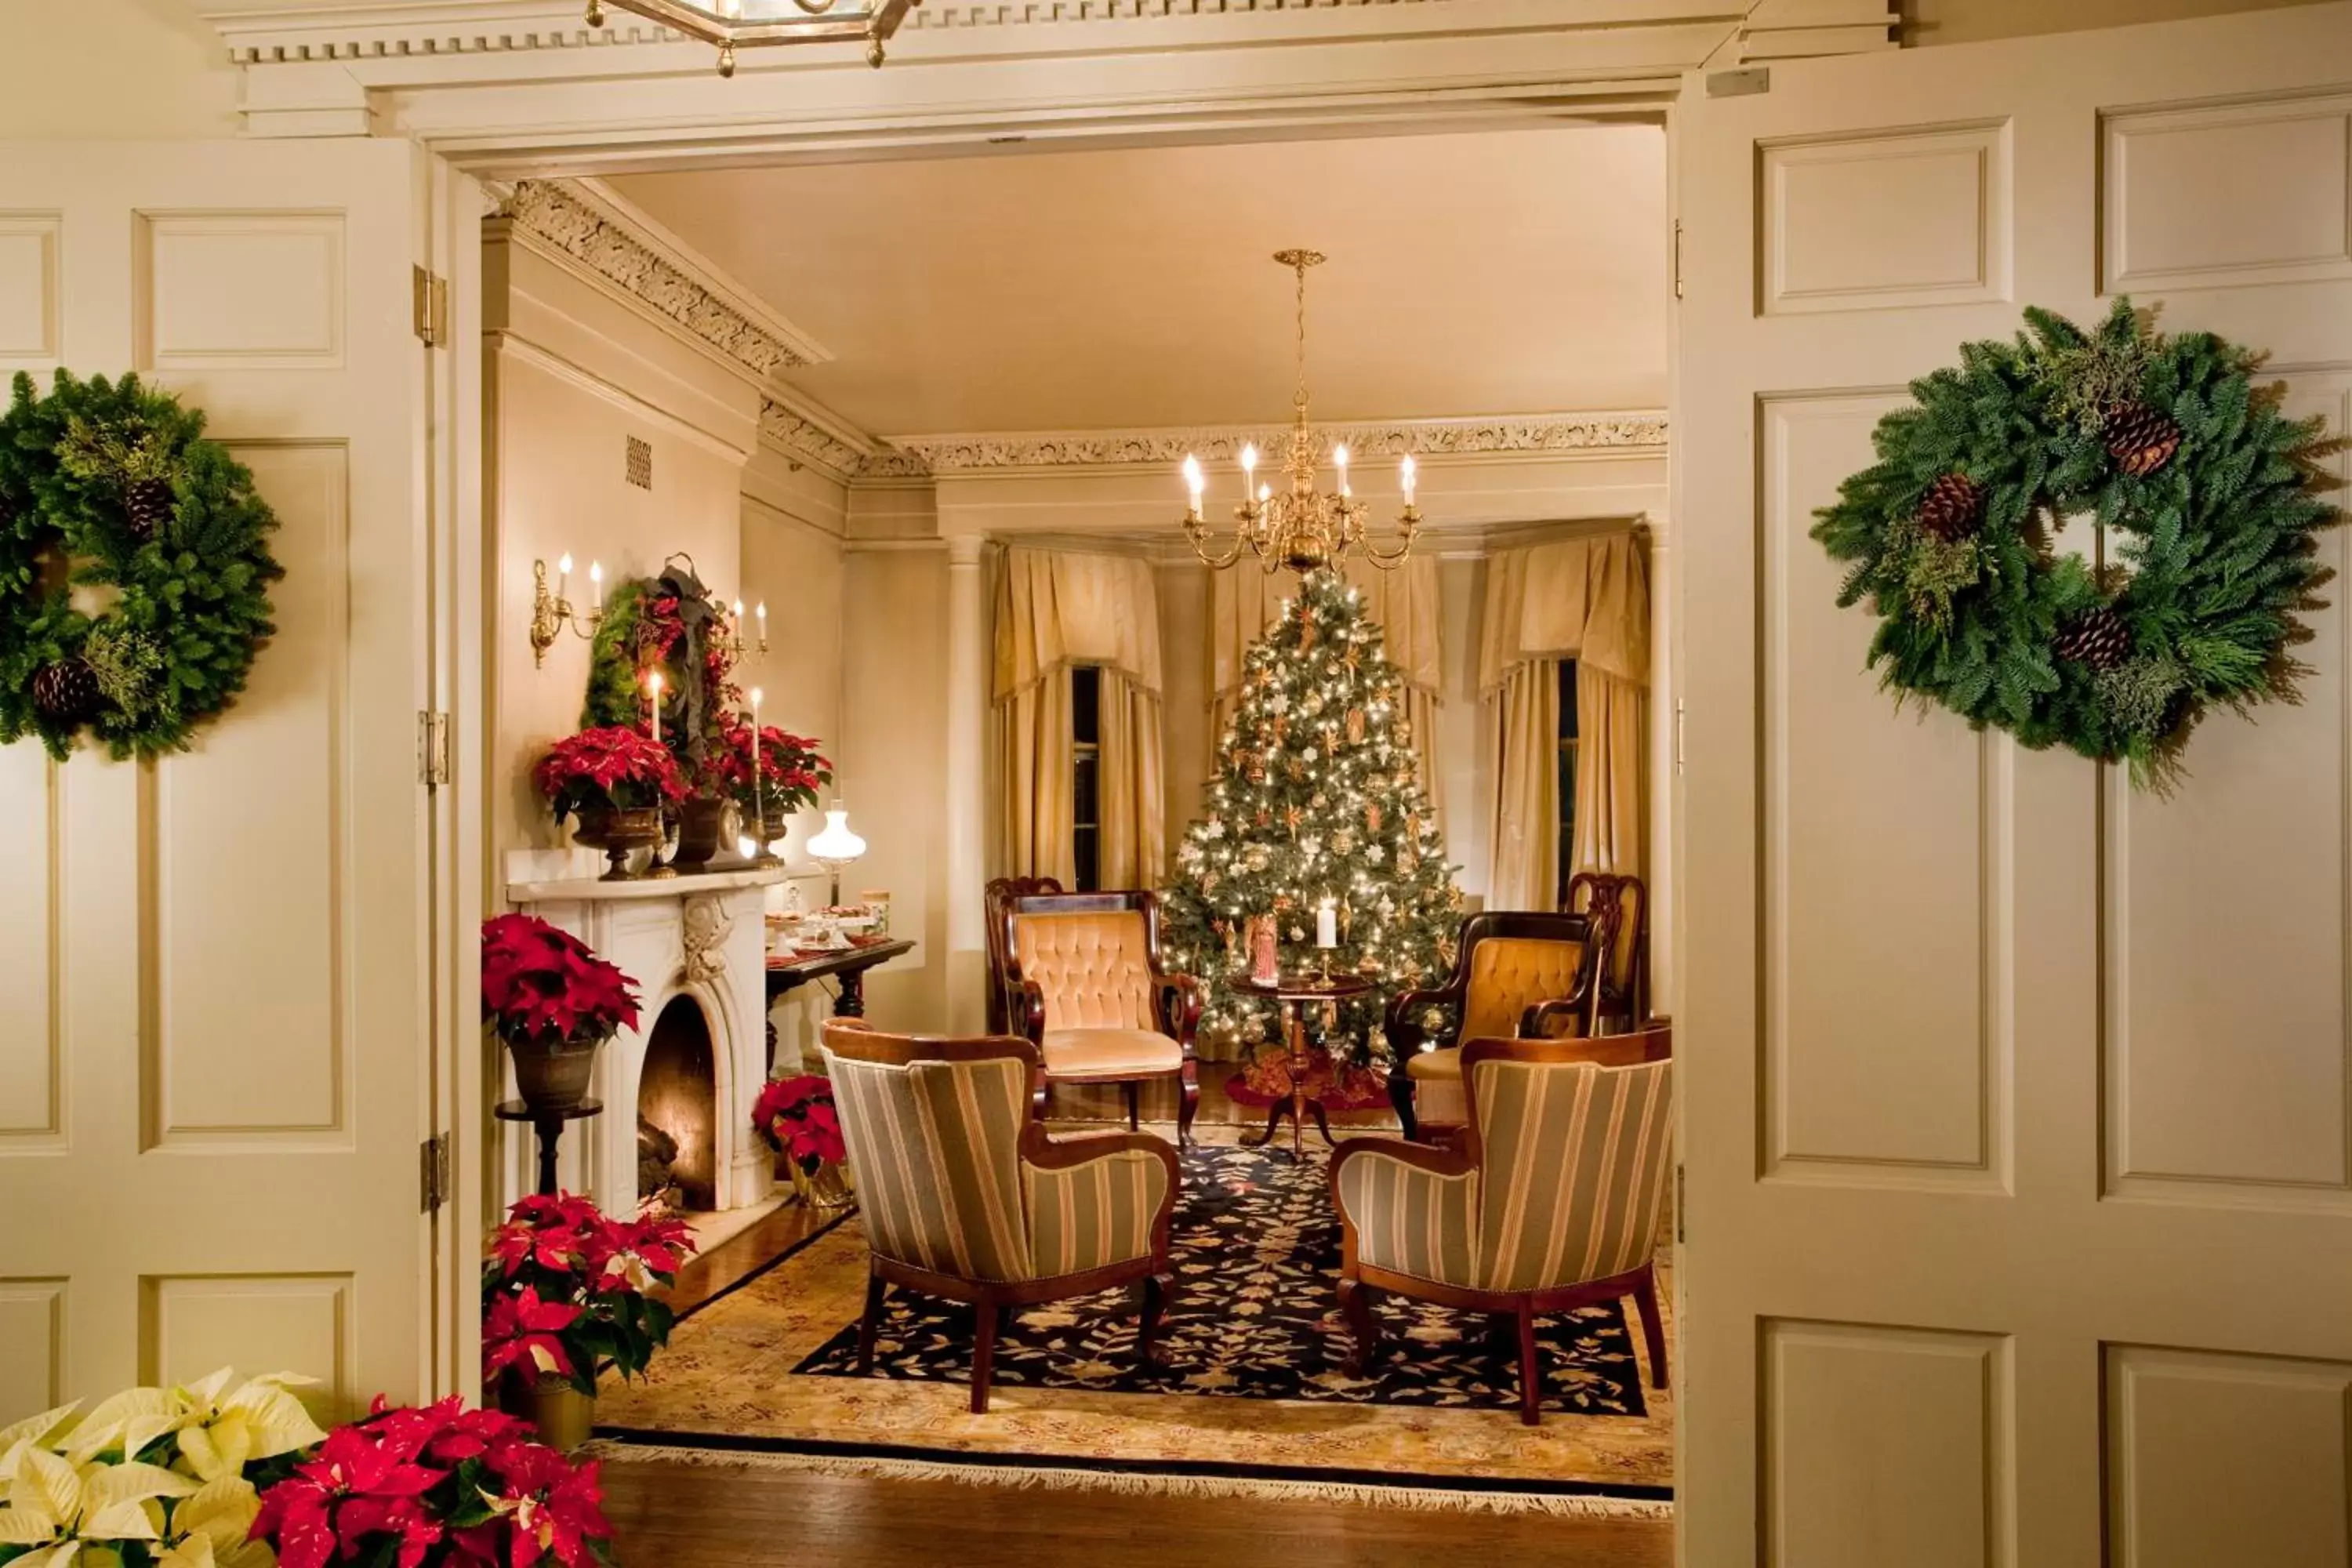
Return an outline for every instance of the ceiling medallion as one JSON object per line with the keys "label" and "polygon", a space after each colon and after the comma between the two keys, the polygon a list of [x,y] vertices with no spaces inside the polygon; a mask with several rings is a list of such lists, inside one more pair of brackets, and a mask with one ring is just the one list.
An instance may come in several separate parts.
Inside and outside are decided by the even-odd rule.
{"label": "ceiling medallion", "polygon": [[1415,503],[1417,476],[1414,458],[1404,456],[1399,471],[1404,505],[1399,519],[1399,538],[1392,550],[1375,547],[1365,531],[1367,507],[1353,499],[1349,476],[1349,453],[1344,443],[1330,449],[1338,483],[1336,496],[1319,492],[1317,483],[1317,442],[1309,424],[1306,363],[1306,284],[1307,269],[1326,262],[1325,255],[1309,249],[1286,249],[1273,258],[1296,271],[1297,281],[1297,385],[1288,455],[1284,468],[1288,487],[1280,494],[1255,479],[1259,455],[1255,445],[1244,446],[1240,456],[1244,497],[1234,511],[1235,524],[1231,545],[1220,552],[1210,548],[1213,535],[1202,514],[1206,479],[1196,456],[1187,455],[1182,469],[1192,501],[1182,525],[1197,556],[1214,571],[1234,566],[1246,551],[1255,555],[1269,574],[1279,565],[1302,573],[1339,564],[1355,551],[1381,570],[1393,570],[1408,558],[1422,518]]}
{"label": "ceiling medallion", "polygon": [[719,74],[730,78],[735,73],[737,47],[865,39],[867,44],[866,58],[877,68],[884,63],[884,47],[918,0],[589,0],[585,20],[592,29],[604,26],[605,5],[635,14],[719,47]]}

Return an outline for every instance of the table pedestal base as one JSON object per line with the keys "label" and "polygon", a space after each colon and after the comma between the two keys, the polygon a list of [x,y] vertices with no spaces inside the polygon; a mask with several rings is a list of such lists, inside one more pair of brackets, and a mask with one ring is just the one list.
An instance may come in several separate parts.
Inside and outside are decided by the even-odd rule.
{"label": "table pedestal base", "polygon": [[1291,1121],[1293,1162],[1304,1163],[1304,1126],[1309,1110],[1327,1147],[1336,1147],[1322,1102],[1305,1091],[1306,1076],[1311,1064],[1307,1052],[1304,1017],[1299,1002],[1285,999],[1280,1005],[1284,1016],[1287,1049],[1286,1068],[1290,1081],[1289,1097],[1276,1100],[1271,1108],[1265,1131],[1254,1140],[1244,1140],[1245,1147],[1264,1147],[1273,1142],[1286,1116]]}

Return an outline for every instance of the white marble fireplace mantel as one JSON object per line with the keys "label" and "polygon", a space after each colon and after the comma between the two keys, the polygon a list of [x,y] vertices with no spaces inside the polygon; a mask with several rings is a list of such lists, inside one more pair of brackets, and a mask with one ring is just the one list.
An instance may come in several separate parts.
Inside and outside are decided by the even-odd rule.
{"label": "white marble fireplace mantel", "polygon": [[[625,1217],[635,1213],[637,1098],[649,1036],[666,1006],[682,995],[701,1011],[713,1045],[716,1203],[724,1211],[764,1201],[772,1186],[772,1157],[751,1131],[749,1110],[767,1072],[764,908],[768,888],[791,879],[784,867],[731,869],[666,879],[604,881],[586,873],[603,858],[573,851],[518,851],[508,858],[507,902],[576,935],[633,979],[643,1002],[638,1029],[621,1031],[600,1055],[591,1092],[604,1102],[603,1116],[575,1124],[564,1142],[563,1179],[568,1189],[592,1194],[606,1212]],[[531,1171],[528,1128],[501,1126],[508,1143],[501,1164],[511,1199],[530,1189]]]}

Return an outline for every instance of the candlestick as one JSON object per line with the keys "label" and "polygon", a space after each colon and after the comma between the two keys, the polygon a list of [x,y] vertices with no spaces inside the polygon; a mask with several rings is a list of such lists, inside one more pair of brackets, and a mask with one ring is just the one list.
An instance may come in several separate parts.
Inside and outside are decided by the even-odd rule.
{"label": "candlestick", "polygon": [[758,644],[759,651],[764,654],[768,651],[768,611],[763,600],[756,604],[755,614],[758,624]]}
{"label": "candlestick", "polygon": [[559,603],[568,600],[568,580],[573,566],[572,557],[567,552],[561,556],[558,564],[559,580],[557,593]]}
{"label": "candlestick", "polygon": [[1327,897],[1318,908],[1316,928],[1316,945],[1321,949],[1332,949],[1338,946],[1337,916],[1334,901]]}
{"label": "candlestick", "polygon": [[755,686],[750,693],[752,715],[751,739],[752,764],[751,770],[755,809],[755,834],[759,842],[755,858],[767,859],[769,852],[764,819],[764,802],[761,785],[761,741],[760,717],[762,700],[762,689]]}
{"label": "candlestick", "polygon": [[661,694],[664,683],[662,674],[657,670],[647,673],[646,685],[649,695],[651,719],[650,725],[652,740],[658,745],[661,740]]}

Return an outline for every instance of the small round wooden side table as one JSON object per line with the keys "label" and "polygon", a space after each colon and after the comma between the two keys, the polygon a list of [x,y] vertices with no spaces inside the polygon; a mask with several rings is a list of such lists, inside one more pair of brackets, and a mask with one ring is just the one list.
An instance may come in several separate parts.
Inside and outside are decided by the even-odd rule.
{"label": "small round wooden side table", "polygon": [[1303,1123],[1310,1109],[1327,1147],[1334,1144],[1323,1103],[1305,1091],[1306,1074],[1312,1062],[1307,1053],[1304,1008],[1307,1004],[1344,1001],[1363,995],[1379,989],[1374,978],[1347,973],[1325,975],[1307,973],[1284,973],[1272,982],[1261,982],[1244,973],[1230,981],[1235,992],[1278,1002],[1282,1012],[1291,1090],[1288,1098],[1276,1100],[1271,1109],[1265,1129],[1255,1140],[1244,1141],[1253,1148],[1271,1143],[1286,1114],[1292,1121],[1294,1160],[1303,1162]]}
{"label": "small round wooden side table", "polygon": [[537,1135],[538,1161],[538,1194],[551,1196],[559,1192],[556,1169],[558,1145],[566,1122],[596,1117],[604,1110],[602,1101],[591,1097],[566,1110],[541,1111],[519,1100],[499,1102],[493,1109],[494,1117],[504,1121],[532,1124]]}

